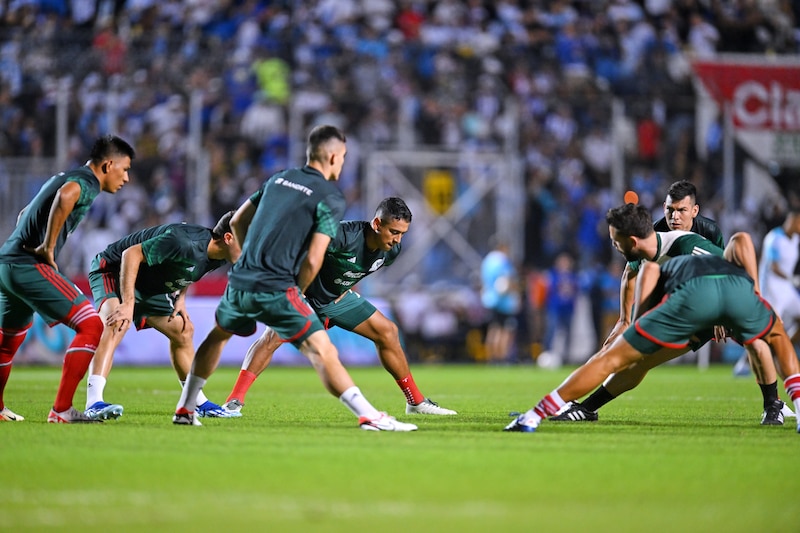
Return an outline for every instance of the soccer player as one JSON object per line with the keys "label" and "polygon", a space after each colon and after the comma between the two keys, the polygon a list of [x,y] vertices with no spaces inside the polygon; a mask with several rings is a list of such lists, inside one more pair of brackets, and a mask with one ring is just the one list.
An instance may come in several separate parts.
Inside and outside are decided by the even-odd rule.
{"label": "soccer player", "polygon": [[[714,242],[722,242],[721,232],[714,221],[698,215],[694,185],[685,181],[678,181],[670,187],[664,203],[665,217],[653,225],[656,229],[665,227],[669,230],[693,231]],[[651,368],[660,364],[654,356],[613,376],[582,402],[573,402],[560,413],[553,417],[553,421],[594,421],[598,419],[597,410],[621,394],[637,386]],[[779,399],[777,385],[777,373],[770,352],[762,346],[760,350],[747,353],[753,363],[754,375],[762,393],[763,409],[761,423],[765,425],[782,425],[784,417],[794,416],[793,412]],[[638,263],[628,263],[623,273],[620,294],[620,316],[603,346],[609,346],[618,335],[630,325],[634,290]],[[741,232],[733,235],[725,251],[726,257],[743,267],[755,279],[757,269],[755,251],[750,236]],[[693,344],[693,349],[697,351],[710,337]],[[760,287],[756,279],[756,291]],[[758,361],[752,358],[757,355]]]}
{"label": "soccer player", "polygon": [[308,137],[306,166],[274,173],[236,212],[231,222],[234,234],[242,246],[241,256],[231,269],[226,290],[216,310],[216,324],[199,346],[173,417],[174,424],[199,425],[194,415],[197,395],[217,366],[223,348],[233,334],[247,336],[255,332],[257,320],[266,324],[281,338],[293,344],[309,359],[327,390],[342,401],[358,418],[361,429],[378,431],[415,431],[418,426],[400,422],[374,408],[361,393],[340,361],[337,352],[322,323],[303,295],[321,268],[328,245],[336,235],[345,207],[343,194],[333,183],[339,179],[347,150],[345,135],[335,127],[323,124],[312,129]]}
{"label": "soccer player", "polygon": [[[363,278],[393,263],[401,250],[401,240],[409,228],[413,215],[402,198],[390,197],[380,201],[372,221],[342,221],[339,230],[328,246],[320,272],[305,292],[308,302],[327,328],[337,326],[356,333],[374,342],[381,363],[392,376],[406,397],[406,414],[456,415],[455,411],[443,408],[423,395],[415,383],[399,339],[397,326],[368,301],[351,289]],[[247,392],[256,378],[268,365],[275,350],[281,345],[281,340],[270,327],[248,350],[237,380],[226,401],[225,408],[232,412],[240,412]]]}
{"label": "soccer player", "polygon": [[46,420],[51,423],[94,422],[90,417],[72,407],[75,391],[85,375],[102,333],[102,321],[84,294],[66,277],[59,272],[56,259],[66,240],[83,218],[100,192],[117,193],[129,180],[129,171],[136,152],[127,142],[118,137],[109,135],[98,138],[91,149],[90,158],[83,166],[52,176],[19,215],[17,226],[0,249],[0,420],[19,421],[25,419],[4,405],[3,392],[8,381],[13,358],[32,324],[33,313],[38,313],[51,325],[63,323],[77,332],[65,354],[60,382],[54,404]]}
{"label": "soccer player", "polygon": [[[800,409],[800,362],[781,321],[766,301],[755,292],[753,279],[741,268],[717,256],[705,254],[677,257],[661,265],[653,261],[643,264],[636,286],[636,321],[606,349],[597,353],[534,407],[519,416],[505,427],[505,431],[534,432],[544,418],[555,413],[568,401],[580,398],[612,374],[657,354],[669,354],[672,359],[686,352],[693,336],[720,325],[738,342],[748,347],[759,339],[765,341],[781,363],[786,374],[784,386],[796,409]],[[615,239],[615,245],[624,253],[629,252],[635,243]]]}
{"label": "soccer player", "polygon": [[[155,226],[131,234],[111,244],[94,258],[89,275],[89,281],[98,311],[104,322],[103,333],[91,364],[87,385],[86,415],[95,419],[118,418],[123,412],[123,405],[104,402],[104,390],[113,362],[114,353],[132,323],[137,330],[152,327],[169,338],[171,362],[183,386],[194,356],[193,334],[194,328],[185,306],[185,296],[189,286],[209,272],[238,259],[241,249],[230,228],[231,211],[223,216],[213,229],[193,224],[178,223]],[[200,416],[228,417],[233,416],[209,400],[200,390],[197,411]]]}

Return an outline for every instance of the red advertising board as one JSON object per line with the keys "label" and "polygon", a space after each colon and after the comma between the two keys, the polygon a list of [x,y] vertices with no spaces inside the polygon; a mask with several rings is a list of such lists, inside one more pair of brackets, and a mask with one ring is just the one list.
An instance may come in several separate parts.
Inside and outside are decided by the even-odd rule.
{"label": "red advertising board", "polygon": [[711,96],[721,105],[729,102],[734,127],[740,130],[756,130],[779,132],[800,132],[800,59],[795,58],[778,62],[765,57],[754,59],[725,59],[718,61],[698,61],[693,64],[693,70]]}

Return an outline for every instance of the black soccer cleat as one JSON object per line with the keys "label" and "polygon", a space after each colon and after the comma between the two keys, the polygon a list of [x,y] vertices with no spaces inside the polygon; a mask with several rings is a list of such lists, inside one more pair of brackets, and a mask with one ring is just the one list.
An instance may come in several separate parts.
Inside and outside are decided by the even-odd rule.
{"label": "black soccer cleat", "polygon": [[585,422],[594,422],[598,420],[598,414],[585,408],[578,402],[571,402],[568,408],[548,419],[551,421]]}
{"label": "black soccer cleat", "polygon": [[784,403],[780,400],[775,400],[762,412],[761,425],[784,425],[784,416],[782,412]]}

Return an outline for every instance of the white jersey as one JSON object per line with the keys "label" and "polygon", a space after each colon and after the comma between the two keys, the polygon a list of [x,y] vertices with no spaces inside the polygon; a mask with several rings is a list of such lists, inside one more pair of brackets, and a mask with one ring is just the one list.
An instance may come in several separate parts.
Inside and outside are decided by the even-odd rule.
{"label": "white jersey", "polygon": [[[800,295],[793,283],[792,279],[797,262],[800,257],[800,235],[796,234],[791,237],[787,236],[785,230],[779,226],[769,231],[762,242],[762,252],[759,264],[759,281],[763,297],[771,304],[778,315],[786,321],[794,321],[800,318]],[[783,278],[772,271],[773,263],[789,278]]]}

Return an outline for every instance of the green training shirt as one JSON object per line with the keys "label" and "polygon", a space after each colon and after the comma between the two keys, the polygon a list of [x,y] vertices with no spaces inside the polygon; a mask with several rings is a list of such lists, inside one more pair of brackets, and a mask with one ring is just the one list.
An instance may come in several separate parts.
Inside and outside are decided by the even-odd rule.
{"label": "green training shirt", "polygon": [[[724,251],[707,239],[695,233],[678,230],[666,232],[656,232],[658,246],[655,258],[653,260],[660,264],[663,264],[673,257],[685,255],[711,255],[722,256]],[[632,271],[638,272],[643,260],[627,262]]]}
{"label": "green training shirt", "polygon": [[54,257],[57,257],[68,237],[72,233],[88,211],[92,203],[101,191],[99,182],[88,166],[82,166],[67,172],[61,172],[49,178],[26,208],[12,233],[0,249],[0,263],[14,263],[33,264],[41,262],[39,258],[24,250],[24,246],[35,248],[44,242],[50,211],[58,191],[66,182],[75,182],[79,184],[81,192],[79,198],[65,222],[56,242]]}
{"label": "green training shirt", "polygon": [[318,275],[306,291],[307,298],[314,307],[321,307],[330,303],[351,288],[363,278],[385,266],[392,264],[401,251],[400,242],[388,251],[377,250],[373,251],[368,249],[366,241],[366,233],[373,231],[369,221],[342,221],[337,234],[328,247],[322,267]]}
{"label": "green training shirt", "polygon": [[251,292],[272,292],[283,291],[296,285],[296,276],[313,233],[322,233],[334,239],[345,208],[344,196],[334,183],[325,179],[321,173],[308,166],[281,171],[272,176],[249,199],[257,207],[242,247],[242,254],[229,273],[229,284],[234,289]]}
{"label": "green training shirt", "polygon": [[131,234],[111,244],[98,255],[100,267],[98,271],[120,273],[122,257],[124,250],[141,243],[145,261],[139,269],[135,286],[142,295],[166,294],[180,290],[198,280],[207,273],[227,263],[224,259],[215,260],[208,258],[208,246],[212,238],[212,230],[202,226],[192,224],[176,223],[151,227]]}

